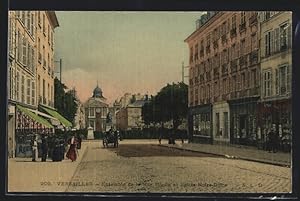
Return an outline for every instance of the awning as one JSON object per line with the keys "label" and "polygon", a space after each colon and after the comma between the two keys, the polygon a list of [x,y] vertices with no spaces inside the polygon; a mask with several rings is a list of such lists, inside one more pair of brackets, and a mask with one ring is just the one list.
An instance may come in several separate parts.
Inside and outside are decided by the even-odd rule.
{"label": "awning", "polygon": [[70,122],[56,111],[55,110],[44,107],[41,107],[43,110],[53,117],[57,119],[66,127],[72,127],[72,123]]}
{"label": "awning", "polygon": [[36,114],[37,115],[39,115],[48,119],[49,119],[50,123],[55,126],[56,126],[60,125],[60,121],[56,118],[55,118],[52,116],[39,111],[38,110],[28,109],[30,111]]}
{"label": "awning", "polygon": [[17,105],[17,108],[22,112],[28,116],[35,121],[47,127],[48,128],[53,128],[53,126],[45,119],[41,117],[30,111],[26,108],[19,105]]}

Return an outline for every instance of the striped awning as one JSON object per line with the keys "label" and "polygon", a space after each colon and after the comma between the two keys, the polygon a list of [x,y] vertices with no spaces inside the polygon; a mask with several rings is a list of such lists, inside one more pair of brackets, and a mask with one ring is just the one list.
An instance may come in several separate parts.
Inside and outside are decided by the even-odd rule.
{"label": "striped awning", "polygon": [[53,126],[45,119],[39,116],[28,109],[20,105],[15,106],[23,113],[29,117],[33,120],[39,123],[48,128],[53,128]]}

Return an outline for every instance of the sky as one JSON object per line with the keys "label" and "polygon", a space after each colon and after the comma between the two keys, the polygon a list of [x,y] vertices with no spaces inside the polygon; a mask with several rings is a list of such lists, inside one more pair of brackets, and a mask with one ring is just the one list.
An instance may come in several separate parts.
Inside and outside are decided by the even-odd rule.
{"label": "sky", "polygon": [[[55,29],[55,60],[62,59],[62,82],[66,84],[69,88],[75,87],[79,98],[81,102],[85,102],[91,96],[94,89],[98,84],[109,103],[113,103],[127,92],[132,93],[150,94],[155,95],[163,87],[168,83],[177,82],[181,81],[182,77],[182,61],[186,66],[188,63],[188,47],[184,40],[195,30],[196,26],[195,21],[201,16],[202,12],[121,12],[87,11],[83,12],[65,11],[56,12],[60,27]],[[57,73],[59,70],[59,63],[55,63]]]}

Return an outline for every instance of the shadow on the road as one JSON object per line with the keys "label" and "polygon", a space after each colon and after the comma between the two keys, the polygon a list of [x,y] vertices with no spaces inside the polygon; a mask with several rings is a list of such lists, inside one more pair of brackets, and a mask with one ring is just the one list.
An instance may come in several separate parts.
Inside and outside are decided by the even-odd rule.
{"label": "shadow on the road", "polygon": [[220,156],[215,156],[217,155],[203,153],[188,151],[180,150],[172,148],[159,146],[158,145],[148,144],[122,144],[117,148],[103,148],[114,152],[118,155],[125,157],[146,157],[159,156],[180,157],[184,156],[193,157],[222,157]]}

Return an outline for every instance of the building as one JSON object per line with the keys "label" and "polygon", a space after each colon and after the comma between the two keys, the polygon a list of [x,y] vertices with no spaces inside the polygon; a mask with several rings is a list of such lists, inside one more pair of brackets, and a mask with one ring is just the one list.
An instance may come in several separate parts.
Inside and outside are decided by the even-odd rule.
{"label": "building", "polygon": [[105,132],[106,130],[106,124],[107,116],[109,113],[109,109],[108,111],[109,106],[106,101],[107,101],[105,97],[103,95],[101,88],[97,85],[93,92],[93,96],[88,99],[84,104],[85,112],[86,127],[91,127],[95,130],[93,131]]}
{"label": "building", "polygon": [[189,73],[189,132],[195,139],[225,143],[251,143],[256,132],[256,107],[259,96],[259,74],[260,70],[259,61],[259,51],[260,29],[257,12],[242,12],[222,12],[210,13],[205,17],[201,18],[206,20],[189,36],[185,40],[188,44],[190,52],[189,62],[190,66]]}
{"label": "building", "polygon": [[[41,93],[45,99],[44,105],[53,106],[54,99],[53,92],[53,76],[50,72],[54,72],[53,58],[54,50],[54,40],[53,36],[55,28],[59,26],[56,16],[54,11],[9,11],[9,58],[8,69],[9,67],[8,87],[9,91],[8,96],[8,153],[9,157],[20,156],[25,156],[31,153],[30,140],[32,137],[32,133],[47,133],[54,132],[54,127],[44,118],[53,119],[48,115],[37,111],[40,102],[39,99]],[[40,92],[39,83],[40,80],[44,80],[44,89]],[[40,54],[39,43],[45,49],[41,57]]]}
{"label": "building", "polygon": [[122,130],[139,129],[143,127],[142,118],[142,107],[147,99],[148,99],[148,95],[144,95],[140,94],[141,93],[135,94],[125,93],[123,97],[121,97],[119,102],[115,102],[116,107],[120,108],[116,111],[116,128]]}
{"label": "building", "polygon": [[259,124],[260,134],[259,139],[266,140],[266,136],[272,127],[276,129],[276,133],[281,139],[288,136],[290,139],[292,126],[292,121],[291,117],[292,113],[291,96],[291,91],[292,59],[292,12],[261,12],[260,18],[261,24],[261,53],[260,51],[261,59],[261,99],[259,105]]}

